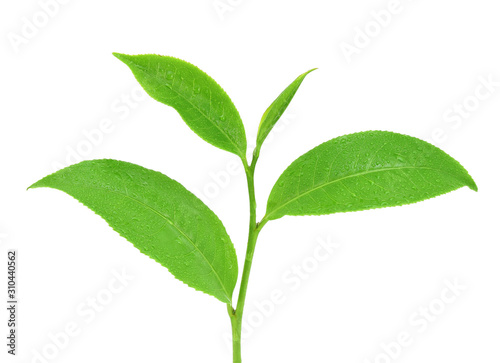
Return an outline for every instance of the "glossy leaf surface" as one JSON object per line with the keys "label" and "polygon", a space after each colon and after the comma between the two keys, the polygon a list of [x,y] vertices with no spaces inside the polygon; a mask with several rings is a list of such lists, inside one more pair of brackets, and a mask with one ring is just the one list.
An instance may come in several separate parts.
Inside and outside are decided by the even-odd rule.
{"label": "glossy leaf surface", "polygon": [[30,188],[48,187],[61,190],[75,198],[107,221],[110,226],[142,252],[166,267],[178,279],[190,286],[213,296],[225,303],[230,303],[238,274],[237,260],[234,247],[223,225],[216,215],[201,201],[177,182],[160,173],[134,164],[113,160],[106,159],[87,161],[67,167],[36,182]]}
{"label": "glossy leaf surface", "polygon": [[466,186],[477,192],[477,186],[466,170],[457,161],[435,146],[416,138],[391,132],[377,131],[368,131],[342,136],[323,143],[297,159],[282,174],[272,190],[267,205],[266,220],[278,219],[286,215],[320,215],[410,204],[440,195]]}
{"label": "glossy leaf surface", "polygon": [[274,126],[278,121],[285,111],[305,78],[309,74],[316,69],[311,69],[298,77],[285,89],[267,109],[262,117],[257,136],[257,146],[259,149]]}
{"label": "glossy leaf surface", "polygon": [[148,94],[154,99],[174,108],[180,115],[185,122],[196,134],[209,143],[217,147],[245,158],[247,145],[244,127],[239,114],[232,101],[222,88],[210,77],[194,65],[176,58],[157,55],[129,55],[114,53],[116,57],[125,63],[132,71],[137,80]]}

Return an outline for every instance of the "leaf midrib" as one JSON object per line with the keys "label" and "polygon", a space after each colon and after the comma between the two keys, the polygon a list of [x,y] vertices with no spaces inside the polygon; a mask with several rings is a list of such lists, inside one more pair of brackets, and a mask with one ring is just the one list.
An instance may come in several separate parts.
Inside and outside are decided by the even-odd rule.
{"label": "leaf midrib", "polygon": [[221,279],[219,275],[213,266],[208,260],[201,250],[197,247],[193,240],[188,236],[175,224],[173,220],[163,214],[159,211],[147,204],[122,192],[112,190],[105,188],[94,187],[86,185],[83,187],[93,189],[102,190],[120,195],[138,203],[139,204],[149,209],[158,215],[163,218],[169,223],[187,239],[199,253],[203,258],[214,273],[227,299],[230,304],[232,300]]}
{"label": "leaf midrib", "polygon": [[133,62],[135,66],[152,78],[157,79],[163,81],[165,87],[166,87],[176,94],[182,98],[201,114],[204,117],[224,135],[236,149],[239,153],[240,156],[245,155],[238,145],[233,141],[231,137],[225,132],[207,115],[198,107],[187,98],[181,93],[169,86],[164,77],[156,75],[156,76],[151,73],[145,68],[143,66]]}
{"label": "leaf midrib", "polygon": [[389,171],[393,170],[412,169],[423,169],[439,171],[441,170],[428,167],[406,166],[408,167],[401,167],[383,168],[371,170],[368,170],[350,175],[344,177],[329,181],[318,186],[310,189],[303,193],[298,194],[297,196],[280,205],[280,206],[264,216],[263,220],[270,220],[269,217],[287,205],[308,194],[314,191],[318,190],[327,186],[343,180],[364,175],[379,172]]}

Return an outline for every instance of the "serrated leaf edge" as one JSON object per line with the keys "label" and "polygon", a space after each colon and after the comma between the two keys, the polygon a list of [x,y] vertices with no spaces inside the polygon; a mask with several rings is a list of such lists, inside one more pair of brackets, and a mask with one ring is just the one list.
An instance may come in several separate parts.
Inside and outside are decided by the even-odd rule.
{"label": "serrated leaf edge", "polygon": [[[177,229],[199,252],[207,262],[216,276],[228,301],[223,301],[216,297],[185,282],[178,278],[172,273],[171,274],[174,278],[180,281],[184,284],[197,291],[199,291],[216,298],[224,303],[232,304],[232,294],[229,294],[224,285],[219,275],[205,256],[188,236],[168,218],[155,209],[148,205],[143,203],[136,199],[122,193],[110,190],[105,190],[123,196],[124,196],[146,207],[163,218]],[[142,254],[152,259],[168,270],[168,267],[164,265],[157,259],[149,255],[144,253],[130,241],[121,233],[108,223],[106,219],[98,214],[94,209],[63,190],[49,186],[42,185],[38,186],[37,184],[57,173],[57,171],[44,177],[27,188],[27,190],[31,189],[44,187],[57,190],[65,193],[89,209],[107,223],[109,227],[119,234],[123,238],[128,242]],[[193,196],[199,200],[200,199],[187,189],[180,183],[160,172],[150,169],[145,168],[141,166],[143,168],[166,177],[180,185]],[[134,164],[123,161],[112,159],[96,159],[99,160],[106,160],[117,161],[134,165]],[[228,236],[229,236],[222,221],[214,214],[221,223],[222,227]],[[231,244],[236,257],[236,252],[232,243]],[[99,190],[103,188],[88,187]],[[96,160],[87,160],[91,162]],[[80,162],[85,164],[86,161]]]}
{"label": "serrated leaf edge", "polygon": [[[241,123],[241,116],[238,110],[229,96],[225,91],[212,77],[195,65],[182,59],[170,56],[155,54],[145,54],[129,55],[116,52],[112,54],[118,59],[128,66],[125,60],[131,61],[135,56],[149,56],[153,55],[159,57],[173,59],[190,65],[198,70],[217,85],[225,96],[227,97],[237,114]],[[192,107],[196,109],[229,140],[231,144],[235,147],[238,152],[238,156],[243,159],[246,159],[246,150],[242,150],[236,142],[231,138],[201,110],[182,95],[172,88],[169,87],[166,81],[165,86],[189,103]],[[142,73],[151,74],[141,66],[133,62],[136,67],[141,69]],[[196,132],[184,118],[179,114],[189,128],[196,133]],[[246,147],[246,134],[243,126],[242,128]],[[203,140],[216,147],[220,149],[220,147],[207,140]],[[132,70],[131,70],[139,84],[141,83]],[[157,101],[157,102],[167,105],[163,102]],[[150,93],[145,90],[148,94]],[[228,151],[230,150],[222,149]],[[166,105],[172,107],[172,106]]]}
{"label": "serrated leaf edge", "polygon": [[[478,188],[475,182],[468,172],[458,161],[436,146],[426,141],[409,135],[390,131],[374,130],[358,132],[344,135],[328,140],[318,145],[300,156],[290,164],[280,176],[275,185],[276,186],[282,175],[298,160],[322,145],[339,138],[351,135],[358,134],[378,132],[392,134],[409,137],[413,139],[417,139],[421,142],[425,143],[449,156],[453,161],[459,165],[470,179],[470,183],[440,194],[424,199],[425,200],[432,199],[459,189],[466,186],[472,190],[477,192]],[[270,212],[267,209],[265,215],[262,220],[265,221],[274,220],[282,217],[273,218],[271,217],[274,213],[290,203],[305,195],[326,185],[349,178],[371,173],[390,170],[409,169],[423,169],[436,170],[443,173],[448,174],[447,172],[439,169],[424,167],[400,167],[398,168],[383,168],[371,171],[358,173],[353,175],[351,175],[322,184],[321,187],[315,188],[304,193],[283,204],[278,208]],[[319,214],[302,214],[299,216],[311,216],[326,215],[340,213],[344,213],[355,212],[353,211],[346,211],[344,212],[338,212],[326,214],[321,213]],[[416,200],[401,205],[391,206],[389,207],[400,207],[421,202],[422,200]],[[385,208],[390,206],[380,206],[356,211],[361,211]],[[274,186],[270,194],[271,195],[274,189]],[[289,217],[294,215],[285,215]]]}

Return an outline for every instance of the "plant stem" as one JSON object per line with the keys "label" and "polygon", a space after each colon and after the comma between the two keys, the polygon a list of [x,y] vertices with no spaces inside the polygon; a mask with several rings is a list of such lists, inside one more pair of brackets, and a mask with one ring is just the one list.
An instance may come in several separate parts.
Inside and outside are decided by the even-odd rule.
{"label": "plant stem", "polygon": [[246,160],[242,159],[244,164],[248,187],[249,196],[250,214],[248,240],[244,266],[240,288],[236,310],[228,305],[228,311],[231,319],[233,343],[233,363],[241,363],[241,334],[243,313],[251,268],[255,249],[258,235],[265,223],[258,224],[256,220],[256,203],[254,181],[255,168],[258,158],[258,150],[253,157],[250,167]]}
{"label": "plant stem", "polygon": [[238,318],[233,309],[229,304],[228,306],[228,311],[230,315],[231,321],[232,330],[233,352],[233,363],[241,363],[241,328],[242,320]]}

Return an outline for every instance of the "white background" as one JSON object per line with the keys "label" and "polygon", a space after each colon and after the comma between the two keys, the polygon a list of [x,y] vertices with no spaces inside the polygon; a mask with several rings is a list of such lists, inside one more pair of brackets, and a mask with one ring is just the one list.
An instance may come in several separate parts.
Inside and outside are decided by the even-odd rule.
{"label": "white background", "polygon": [[[138,98],[137,84],[127,67],[112,56],[113,51],[132,54],[154,53],[174,56],[196,64],[218,81],[232,98],[241,113],[250,143],[254,140],[261,115],[273,99],[300,73],[319,66],[304,82],[273,138],[265,143],[256,173],[258,212],[262,217],[267,196],[279,174],[297,157],[323,141],[347,133],[371,129],[392,130],[429,140],[461,162],[479,184],[478,194],[465,188],[438,198],[410,206],[320,217],[287,217],[267,225],[258,243],[248,294],[247,327],[250,332],[243,346],[244,362],[499,362],[500,319],[498,211],[498,139],[500,112],[500,25],[497,1],[424,0],[378,1],[205,0],[71,1],[43,10],[42,1],[3,1],[0,7],[1,41],[1,123],[0,142],[2,181],[0,192],[1,274],[5,274],[6,249],[17,248],[20,255],[20,355],[8,361],[32,362],[35,352],[56,356],[46,362],[231,362],[231,352],[224,337],[231,332],[225,306],[210,296],[189,289],[111,230],[105,222],[62,192],[45,189],[26,191],[28,185],[67,163],[68,154],[80,148],[85,159],[112,158],[133,162],[168,174],[194,192],[221,217],[234,243],[242,266],[245,247],[248,212],[245,180],[241,169],[228,178],[235,156],[205,143],[186,126],[174,110],[149,99],[125,101],[131,95]],[[106,296],[105,287],[122,268],[134,278],[89,323],[78,311],[91,297]],[[72,321],[80,332],[55,353],[50,339]],[[381,346],[394,341],[406,330],[412,343],[389,358]],[[409,320],[430,304],[441,312],[423,328]],[[103,119],[111,120],[113,129],[89,148],[85,134],[97,130]],[[466,287],[452,303],[439,302],[447,280]],[[334,242],[338,247],[325,261],[314,260],[314,252],[321,240]],[[268,300],[275,289],[283,296],[265,317],[254,304]],[[476,87],[489,78],[498,83],[478,101]],[[294,266],[307,267],[307,277],[289,282]],[[449,123],[454,108],[465,104],[471,112]],[[391,9],[392,13],[382,27],[373,21]],[[342,50],[350,45],[358,50],[349,58]],[[7,361],[2,339],[1,361]],[[2,336],[6,317],[2,308]],[[369,31],[368,41],[359,33]]]}

